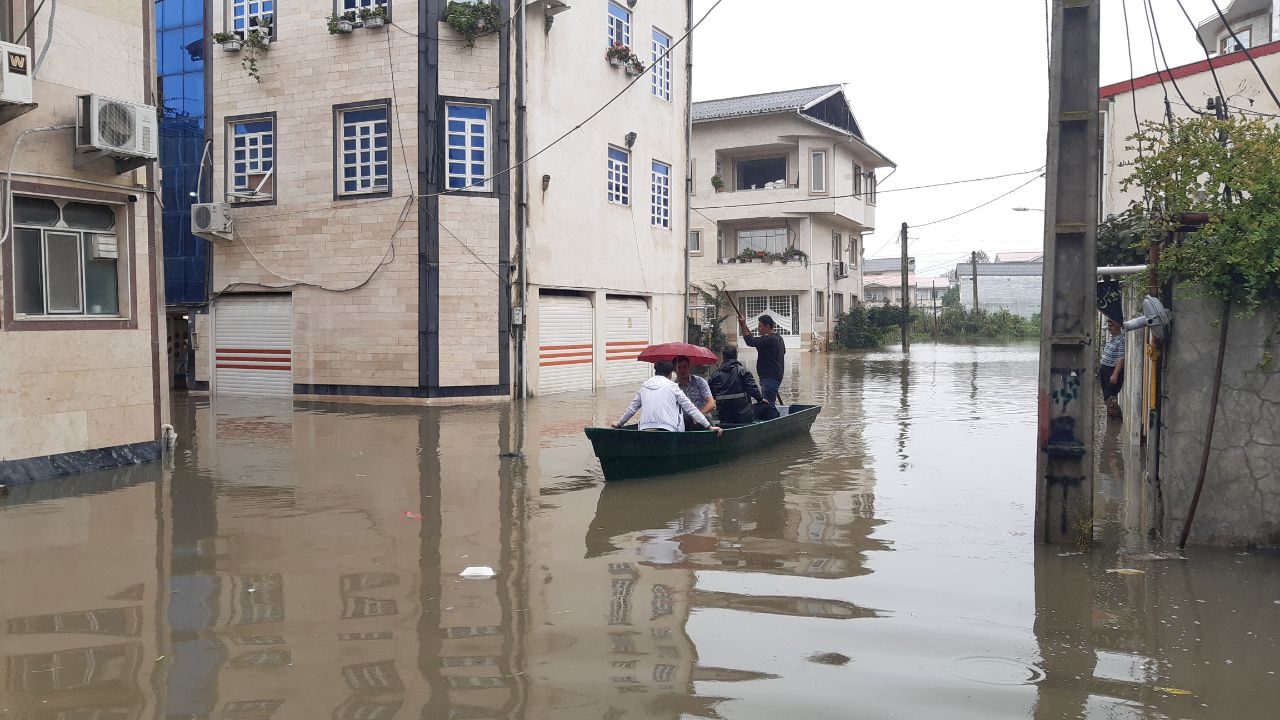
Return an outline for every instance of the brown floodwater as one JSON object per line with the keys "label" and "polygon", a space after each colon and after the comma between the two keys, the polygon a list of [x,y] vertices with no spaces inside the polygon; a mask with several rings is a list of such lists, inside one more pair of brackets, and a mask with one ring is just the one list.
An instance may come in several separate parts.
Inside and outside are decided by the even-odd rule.
{"label": "brown floodwater", "polygon": [[[825,405],[810,434],[703,472],[605,485],[581,428],[615,419],[632,394],[625,388],[511,404],[418,408],[307,402],[259,403],[175,397],[174,413],[181,446],[166,463],[13,488],[0,502],[0,719],[87,720],[162,718],[389,720],[471,718],[632,720],[638,718],[1277,718],[1280,706],[1280,556],[1194,548],[1181,560],[1142,559],[1120,522],[1099,521],[1111,543],[1087,553],[1033,544],[1036,346],[916,345],[908,362],[900,352],[794,356],[784,395]],[[1099,507],[1117,516],[1124,492],[1116,425],[1104,429]],[[493,568],[489,580],[459,577],[469,565]]]}

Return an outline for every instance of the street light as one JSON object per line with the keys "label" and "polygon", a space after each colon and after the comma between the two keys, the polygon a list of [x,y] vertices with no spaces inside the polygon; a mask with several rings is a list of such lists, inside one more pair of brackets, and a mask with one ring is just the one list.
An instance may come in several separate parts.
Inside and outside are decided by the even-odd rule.
{"label": "street light", "polygon": [[1041,208],[1017,207],[1011,209],[1016,212],[1045,212],[1045,210]]}

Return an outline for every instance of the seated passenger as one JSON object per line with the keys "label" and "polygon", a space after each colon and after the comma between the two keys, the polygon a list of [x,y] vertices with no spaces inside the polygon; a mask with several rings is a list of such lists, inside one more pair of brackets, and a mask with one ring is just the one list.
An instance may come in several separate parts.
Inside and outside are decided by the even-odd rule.
{"label": "seated passenger", "polygon": [[[716,408],[716,402],[706,379],[691,373],[691,364],[688,357],[680,356],[675,359],[676,374],[675,381],[682,391],[704,416],[710,417],[710,413]],[[685,415],[685,430],[693,430],[697,427],[691,416]]]}
{"label": "seated passenger", "polygon": [[753,375],[738,360],[737,348],[732,345],[727,345],[721,350],[722,362],[711,378],[709,384],[717,405],[720,421],[724,423],[746,424],[756,420],[751,401],[767,404]]}
{"label": "seated passenger", "polygon": [[689,414],[702,428],[721,434],[721,429],[708,421],[670,378],[675,366],[670,361],[655,362],[655,375],[643,384],[628,408],[612,427],[621,428],[638,410],[641,415],[639,430],[679,432],[684,430],[684,415]]}

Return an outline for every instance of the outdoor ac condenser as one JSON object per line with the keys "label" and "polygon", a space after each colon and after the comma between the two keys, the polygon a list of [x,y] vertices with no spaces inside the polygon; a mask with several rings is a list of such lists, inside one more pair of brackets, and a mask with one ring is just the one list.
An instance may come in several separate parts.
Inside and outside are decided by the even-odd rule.
{"label": "outdoor ac condenser", "polygon": [[32,82],[30,49],[26,46],[0,42],[0,51],[3,55],[4,63],[0,76],[0,103],[11,105],[29,104],[33,102],[33,87]]}
{"label": "outdoor ac condenser", "polygon": [[191,234],[210,240],[217,239],[231,240],[232,222],[230,205],[226,203],[194,203],[191,208]]}

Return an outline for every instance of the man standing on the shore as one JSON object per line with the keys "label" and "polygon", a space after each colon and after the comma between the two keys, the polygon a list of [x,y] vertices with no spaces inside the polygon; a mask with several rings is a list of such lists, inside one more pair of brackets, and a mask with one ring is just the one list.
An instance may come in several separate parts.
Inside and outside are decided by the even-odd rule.
{"label": "man standing on the shore", "polygon": [[777,407],[780,397],[780,387],[784,374],[784,366],[785,346],[784,341],[776,332],[775,321],[770,315],[764,314],[758,319],[759,337],[753,336],[746,323],[745,319],[740,316],[739,321],[740,330],[746,344],[758,351],[757,366],[757,374],[761,390],[765,400]]}

